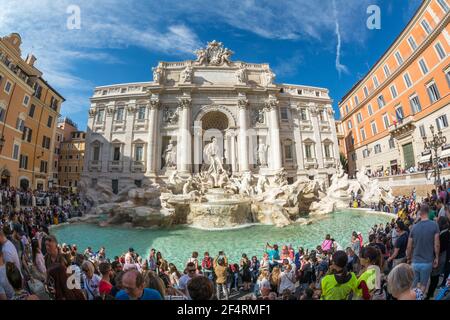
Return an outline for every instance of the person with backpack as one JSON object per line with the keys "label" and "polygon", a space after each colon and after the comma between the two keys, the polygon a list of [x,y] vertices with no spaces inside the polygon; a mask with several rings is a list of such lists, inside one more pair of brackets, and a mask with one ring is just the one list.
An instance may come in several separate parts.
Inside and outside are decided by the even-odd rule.
{"label": "person with backpack", "polygon": [[209,252],[205,252],[204,254],[204,258],[202,260],[201,265],[203,272],[204,276],[208,278],[208,279],[212,281],[214,280],[213,265],[213,259],[210,257]]}
{"label": "person with backpack", "polygon": [[223,292],[225,300],[228,300],[229,297],[227,285],[227,269],[228,262],[227,257],[222,253],[224,252],[220,252],[218,257],[216,257],[213,263],[214,268],[214,272],[216,276],[216,291],[217,299],[220,300],[221,298],[221,292]]}
{"label": "person with backpack", "polygon": [[347,267],[348,258],[345,251],[336,251],[332,257],[332,263],[326,276],[321,280],[321,288],[322,292],[321,297],[322,300],[347,300],[357,291],[358,283],[356,275],[352,272],[347,271]]}
{"label": "person with backpack", "polygon": [[356,293],[356,299],[369,300],[386,300],[386,296],[383,287],[382,271],[381,267],[383,263],[381,253],[377,247],[373,246],[367,246],[363,248],[361,254],[360,259],[362,267],[361,273],[358,278],[358,285]]}

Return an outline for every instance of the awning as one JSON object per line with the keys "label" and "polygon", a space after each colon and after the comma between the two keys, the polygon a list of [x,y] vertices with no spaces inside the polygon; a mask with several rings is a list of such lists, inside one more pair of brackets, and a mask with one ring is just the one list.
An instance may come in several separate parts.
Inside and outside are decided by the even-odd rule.
{"label": "awning", "polygon": [[450,157],[450,148],[446,149],[441,152],[440,158],[442,159]]}
{"label": "awning", "polygon": [[431,155],[425,155],[427,156],[423,156],[419,159],[418,163],[429,163],[430,161]]}

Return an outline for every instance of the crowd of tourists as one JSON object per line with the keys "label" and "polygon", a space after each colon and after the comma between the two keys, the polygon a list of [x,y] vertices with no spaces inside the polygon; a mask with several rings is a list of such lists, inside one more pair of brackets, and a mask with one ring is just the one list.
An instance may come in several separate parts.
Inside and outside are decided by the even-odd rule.
{"label": "crowd of tourists", "polygon": [[402,198],[394,210],[396,215],[390,223],[376,225],[365,233],[355,231],[350,235],[346,246],[342,247],[329,234],[314,248],[294,247],[290,245],[268,243],[260,256],[249,257],[244,253],[239,261],[231,261],[226,253],[192,252],[183,266],[177,266],[163,257],[164,247],[139,254],[132,247],[120,256],[108,257],[106,248],[79,250],[77,246],[59,243],[48,227],[55,222],[46,218],[46,209],[35,208],[21,208],[19,213],[12,210],[2,213],[0,225],[0,299],[19,300],[191,300],[226,299],[299,300],[390,300],[450,299],[450,240],[449,225],[450,214],[448,204],[450,191],[443,186],[420,203],[412,196]]}
{"label": "crowd of tourists", "polygon": [[[375,178],[380,177],[384,177],[401,175],[405,175],[413,173],[424,172],[427,177],[433,173],[434,169],[433,162],[426,162],[416,165],[418,166],[412,166],[408,168],[404,168],[398,167],[394,168],[378,169],[371,172],[370,177]],[[450,167],[450,158],[445,159],[447,160],[440,159],[438,165],[440,169],[444,169]]]}

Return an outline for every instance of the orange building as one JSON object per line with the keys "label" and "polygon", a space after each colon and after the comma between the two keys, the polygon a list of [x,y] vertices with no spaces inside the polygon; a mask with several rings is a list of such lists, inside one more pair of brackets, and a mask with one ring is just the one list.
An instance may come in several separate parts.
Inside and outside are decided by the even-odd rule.
{"label": "orange building", "polygon": [[68,118],[59,119],[58,127],[62,134],[62,140],[60,144],[60,151],[58,169],[58,183],[60,187],[67,188],[72,188],[73,191],[77,189],[81,174],[84,168],[85,143],[86,133],[78,130],[76,124]]}
{"label": "orange building", "polygon": [[56,126],[56,122],[64,98],[42,78],[42,73],[34,65],[36,58],[32,55],[28,55],[24,61],[21,57],[21,36],[15,33],[0,39],[0,166],[1,184],[17,187],[37,189],[45,189],[53,187],[53,169],[52,162],[54,155],[54,141]]}
{"label": "orange building", "polygon": [[[413,171],[430,161],[430,152],[424,149],[423,136],[431,136],[430,125],[433,125],[435,131],[441,130],[442,134],[450,139],[449,119],[450,115],[450,37],[449,33],[450,7],[450,0],[425,0],[412,19],[390,47],[365,76],[344,96],[339,105],[344,136],[344,147],[349,163],[349,175],[354,175],[357,170],[363,168],[373,173],[388,175],[404,170]],[[447,144],[439,150],[439,157],[445,161],[449,161],[450,148]]]}

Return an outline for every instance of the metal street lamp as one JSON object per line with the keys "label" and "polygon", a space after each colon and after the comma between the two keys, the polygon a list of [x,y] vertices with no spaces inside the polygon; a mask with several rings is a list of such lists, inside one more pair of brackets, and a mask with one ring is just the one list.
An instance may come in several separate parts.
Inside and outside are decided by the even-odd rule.
{"label": "metal street lamp", "polygon": [[425,150],[429,150],[433,151],[434,149],[435,158],[434,156],[434,161],[432,161],[434,167],[435,179],[435,183],[436,187],[440,182],[440,171],[438,154],[437,153],[439,148],[446,144],[447,140],[447,138],[443,135],[441,130],[439,128],[437,133],[435,134],[434,126],[430,124],[430,129],[432,136],[430,141],[428,141],[426,136],[423,136],[423,138],[424,146]]}

